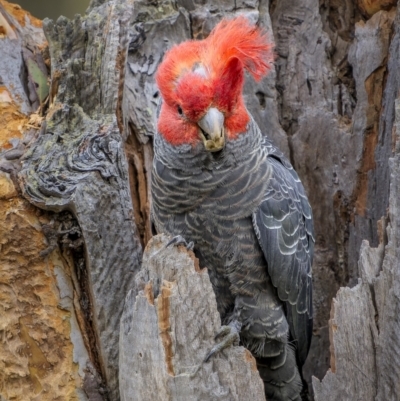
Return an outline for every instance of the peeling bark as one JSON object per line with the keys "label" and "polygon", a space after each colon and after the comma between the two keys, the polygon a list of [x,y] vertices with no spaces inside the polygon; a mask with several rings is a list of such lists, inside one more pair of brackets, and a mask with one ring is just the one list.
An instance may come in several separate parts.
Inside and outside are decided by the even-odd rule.
{"label": "peeling bark", "polygon": [[[133,283],[134,274],[140,265],[142,248],[132,215],[132,208],[124,149],[116,113],[119,80],[118,69],[122,44],[121,23],[131,16],[129,4],[108,3],[93,8],[86,18],[76,17],[72,22],[60,17],[57,22],[44,21],[44,29],[49,45],[51,61],[51,85],[48,109],[40,130],[35,133],[21,164],[20,157],[10,154],[20,148],[7,137],[14,148],[4,152],[3,170],[12,177],[19,170],[19,183],[25,197],[34,205],[45,210],[56,212],[40,231],[47,236],[49,247],[44,250],[38,247],[36,258],[49,257],[58,250],[57,241],[65,248],[73,248],[73,257],[69,263],[64,262],[53,274],[55,278],[76,277],[75,287],[71,287],[69,311],[73,328],[71,339],[82,336],[81,348],[65,352],[69,358],[87,359],[77,376],[76,395],[64,396],[69,399],[119,399],[117,366],[114,362],[118,359],[118,326],[126,293]],[[28,75],[2,75],[9,88],[14,90],[10,96],[31,111],[37,107],[37,97],[20,95],[29,92],[30,86],[24,87]],[[33,41],[28,43],[24,29],[17,27],[17,39],[9,38],[1,42],[5,46],[17,43],[32,49]],[[71,210],[77,221],[76,228],[63,225],[62,214]],[[20,325],[23,335],[22,341],[32,348],[34,343],[30,342],[26,324],[21,320]],[[34,388],[31,397],[47,389],[39,387],[34,370],[31,374]],[[38,360],[31,363],[34,367],[42,360],[45,365],[42,348],[37,345]],[[84,251],[74,243],[80,239],[80,246],[85,245]],[[10,26],[18,23],[10,17]],[[76,368],[65,368],[66,372],[73,372]]]}
{"label": "peeling bark", "polygon": [[398,346],[399,342],[399,303],[398,294],[400,286],[399,266],[400,250],[400,227],[399,210],[400,188],[400,101],[396,100],[395,142],[396,146],[394,156],[389,159],[390,179],[389,215],[386,231],[387,239],[382,235],[381,242],[377,248],[371,247],[367,241],[362,242],[359,264],[360,282],[353,288],[342,288],[335,297],[332,308],[330,324],[331,338],[331,368],[321,382],[314,377],[313,382],[316,401],[346,399],[359,400],[399,400],[400,388],[398,379],[400,370]]}
{"label": "peeling bark", "polygon": [[118,91],[121,20],[125,22],[130,14],[129,3],[109,3],[93,8],[83,21],[79,15],[72,22],[60,16],[57,22],[44,21],[44,31],[48,40],[52,64],[52,93],[49,109],[39,137],[25,156],[19,177],[25,196],[34,204],[40,208],[57,212],[68,210],[73,212],[77,220],[85,242],[85,295],[88,305],[91,330],[95,337],[92,344],[95,362],[108,386],[110,400],[118,399],[118,376],[115,362],[118,358],[118,326],[125,296],[132,284],[141,259],[141,246],[133,215],[127,172],[127,166],[121,133],[118,127],[116,111]]}
{"label": "peeling bark", "polygon": [[39,254],[47,249],[45,236],[42,227],[51,223],[51,216],[37,209],[21,197],[16,175],[21,167],[20,158],[35,136],[38,117],[31,113],[39,106],[38,97],[27,71],[27,63],[35,54],[35,62],[40,61],[46,44],[40,22],[15,5],[0,2],[0,51],[2,55],[0,66],[1,85],[0,90],[0,113],[1,117],[0,138],[0,344],[0,399],[5,400],[54,400],[62,394],[65,399],[76,400],[87,400],[83,387],[85,378],[98,379],[98,374],[90,359],[85,342],[85,333],[80,324],[84,319],[77,297],[77,291],[74,281],[74,264],[70,250],[62,252],[56,247],[43,258]]}

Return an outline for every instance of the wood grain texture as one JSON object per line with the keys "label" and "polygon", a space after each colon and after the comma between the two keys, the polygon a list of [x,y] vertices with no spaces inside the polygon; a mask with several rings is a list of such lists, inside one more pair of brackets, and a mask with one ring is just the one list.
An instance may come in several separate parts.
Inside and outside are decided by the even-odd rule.
{"label": "wood grain texture", "polygon": [[128,293],[121,321],[120,348],[120,378],[121,400],[125,401],[172,400],[180,401],[213,400],[265,400],[263,384],[259,376],[254,359],[244,347],[231,347],[211,358],[209,362],[201,363],[205,356],[214,344],[214,336],[221,326],[214,293],[206,269],[200,270],[193,253],[182,247],[165,247],[170,239],[163,235],[158,235],[149,242],[144,253],[142,268],[136,279],[136,286]]}
{"label": "wood grain texture", "polygon": [[[350,227],[350,245],[353,249],[353,257],[362,238],[367,238],[372,242],[363,241],[361,245],[358,274],[360,281],[344,299],[342,288],[336,300],[331,322],[331,368],[321,383],[313,379],[316,400],[337,399],[398,400],[400,392],[397,378],[399,374],[398,351],[399,337],[398,300],[395,295],[399,286],[398,268],[399,264],[398,240],[399,236],[398,206],[399,190],[398,176],[399,156],[399,118],[397,57],[400,37],[398,30],[398,10],[393,26],[395,33],[389,46],[393,13],[378,12],[366,23],[356,24],[356,39],[349,53],[350,62],[359,66],[354,72],[357,85],[358,103],[355,111],[357,126],[365,132],[362,160],[358,184],[358,210],[354,222]],[[354,61],[366,58],[365,66]],[[356,327],[354,323],[361,315],[363,320]],[[382,82],[386,79],[386,85],[382,91]],[[355,316],[350,312],[359,309]],[[342,325],[334,324],[339,319]],[[355,356],[352,350],[357,350]]]}
{"label": "wood grain texture", "polygon": [[399,297],[400,282],[399,267],[400,254],[399,247],[400,222],[399,215],[400,183],[400,101],[396,99],[395,141],[396,145],[393,157],[389,159],[390,183],[389,210],[386,233],[381,236],[382,243],[376,248],[371,248],[366,240],[362,244],[359,265],[360,282],[353,288],[341,288],[333,303],[330,325],[331,335],[331,368],[321,382],[314,377],[313,382],[316,401],[337,400],[398,400],[400,395],[399,375],[400,369],[398,344],[400,340]]}
{"label": "wood grain texture", "polygon": [[[381,142],[377,139],[380,131],[386,126],[379,120],[382,100],[379,96],[385,84],[385,68],[388,56],[394,12],[380,11],[369,20],[356,22],[360,17],[349,2],[339,5],[334,1],[325,2],[325,8],[320,6],[319,2],[312,0],[295,4],[289,0],[274,3],[271,13],[272,24],[277,44],[277,84],[279,95],[280,122],[288,135],[292,161],[308,193],[314,214],[316,238],[315,259],[313,268],[315,319],[314,336],[309,359],[304,371],[308,381],[312,374],[321,378],[329,365],[327,349],[327,319],[329,315],[331,300],[340,286],[357,284],[358,274],[357,265],[362,239],[368,239],[375,247],[377,243],[377,222],[385,213],[384,209],[376,210],[386,204],[384,188],[389,181],[382,177],[379,181],[372,178],[378,168],[374,163],[374,153],[379,146],[388,147],[390,141]],[[373,195],[378,185],[381,189],[379,199]],[[384,163],[379,168],[384,170]]]}
{"label": "wood grain texture", "polygon": [[95,337],[95,351],[102,374],[108,386],[110,399],[118,400],[118,352],[119,322],[126,294],[133,284],[134,274],[140,265],[142,248],[133,218],[132,204],[127,171],[127,166],[121,133],[118,126],[116,115],[119,75],[120,40],[123,33],[121,22],[131,18],[129,3],[121,2],[109,2],[92,9],[85,18],[78,16],[72,21],[61,16],[56,22],[45,20],[44,29],[48,41],[52,63],[52,84],[49,110],[38,139],[24,158],[23,167],[19,177],[25,195],[32,203],[41,208],[58,212],[69,210],[73,212],[79,224],[85,244],[86,271],[88,280],[86,296],[91,308],[91,324]]}
{"label": "wood grain texture", "polygon": [[[22,197],[16,176],[21,167],[21,156],[37,135],[41,118],[37,111],[40,101],[34,84],[28,71],[28,62],[37,65],[47,80],[46,55],[46,41],[41,28],[41,22],[36,20],[18,6],[0,1],[0,29],[4,28],[0,41],[0,49],[3,56],[0,68],[1,83],[0,92],[0,118],[2,122],[0,129],[0,318],[0,397],[1,401],[14,400],[23,401],[64,399],[73,400],[99,400],[101,380],[91,357],[83,310],[79,302],[80,287],[76,277],[75,265],[71,250],[57,246],[57,234],[51,244],[47,235],[54,223],[54,215],[39,210]],[[94,385],[89,398],[86,384],[90,380]]]}
{"label": "wood grain texture", "polygon": [[[360,22],[355,25],[355,38],[349,50],[349,61],[352,66],[357,96],[357,102],[353,118],[353,131],[359,136],[357,157],[358,163],[356,186],[353,193],[353,199],[355,208],[354,217],[354,223],[349,228],[349,269],[356,268],[360,248],[362,240],[367,239],[373,247],[379,244],[377,223],[387,212],[389,191],[388,160],[390,156],[392,145],[392,139],[389,133],[393,130],[394,101],[397,91],[395,82],[398,69],[388,63],[389,53],[393,54],[389,47],[393,49],[398,39],[394,38],[394,42],[390,43],[393,28],[398,24],[393,24],[394,12],[386,12],[380,11],[365,23]],[[349,270],[351,279],[350,283],[354,284],[357,276],[356,271]]]}

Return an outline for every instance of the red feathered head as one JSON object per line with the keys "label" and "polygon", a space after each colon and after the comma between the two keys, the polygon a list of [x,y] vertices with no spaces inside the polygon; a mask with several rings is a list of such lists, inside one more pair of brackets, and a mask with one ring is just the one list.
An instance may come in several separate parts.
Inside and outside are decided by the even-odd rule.
{"label": "red feathered head", "polygon": [[259,80],[271,69],[271,65],[274,59],[273,50],[273,45],[269,40],[267,35],[248,21],[245,17],[241,16],[231,20],[224,20],[218,24],[206,39],[199,41],[188,41],[174,47],[168,51],[158,69],[156,79],[164,101],[161,111],[158,126],[159,132],[172,144],[194,143],[200,139],[198,132],[199,128],[197,124],[210,108],[217,108],[224,115],[224,129],[228,138],[234,138],[245,130],[249,121],[249,117],[243,102],[242,91],[244,80],[244,70],[248,71],[255,80]]}

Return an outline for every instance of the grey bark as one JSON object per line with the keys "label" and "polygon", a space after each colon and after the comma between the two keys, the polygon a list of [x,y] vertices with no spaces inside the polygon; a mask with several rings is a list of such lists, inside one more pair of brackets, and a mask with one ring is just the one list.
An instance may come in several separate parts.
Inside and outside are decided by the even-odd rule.
{"label": "grey bark", "polygon": [[398,379],[400,368],[398,344],[399,344],[399,301],[400,279],[399,273],[400,243],[400,221],[399,216],[400,182],[400,101],[396,99],[395,141],[396,145],[394,156],[389,159],[390,186],[389,211],[386,233],[382,233],[381,242],[377,248],[371,247],[366,240],[362,242],[358,267],[360,276],[358,284],[352,288],[341,288],[333,302],[330,324],[331,338],[331,368],[321,382],[314,377],[315,400],[383,400],[394,401],[399,399],[400,387]]}
{"label": "grey bark", "polygon": [[206,269],[200,270],[193,252],[187,252],[184,247],[166,247],[170,238],[160,234],[150,241],[144,254],[142,268],[136,279],[136,285],[128,294],[121,320],[120,337],[120,378],[121,400],[125,401],[170,400],[184,401],[189,400],[265,400],[264,387],[257,370],[255,360],[244,347],[232,347],[213,357],[205,364],[203,360],[214,344],[214,335],[222,328],[214,293]]}
{"label": "grey bark", "polygon": [[44,20],[44,31],[49,44],[51,59],[51,74],[50,105],[46,120],[36,141],[25,155],[22,168],[19,177],[24,194],[32,203],[41,208],[57,212],[71,211],[78,222],[85,245],[84,254],[84,268],[81,275],[81,286],[85,295],[83,302],[87,311],[88,328],[94,361],[109,390],[109,398],[116,401],[119,397],[118,380],[118,361],[119,322],[127,292],[132,287],[135,273],[140,266],[142,247],[134,220],[129,185],[127,164],[122,138],[115,111],[117,107],[119,74],[118,57],[127,49],[121,50],[120,37],[123,30],[122,21],[130,15],[130,4],[123,2],[110,2],[93,8],[86,18],[82,19],[78,15],[72,22],[61,16],[56,22]]}

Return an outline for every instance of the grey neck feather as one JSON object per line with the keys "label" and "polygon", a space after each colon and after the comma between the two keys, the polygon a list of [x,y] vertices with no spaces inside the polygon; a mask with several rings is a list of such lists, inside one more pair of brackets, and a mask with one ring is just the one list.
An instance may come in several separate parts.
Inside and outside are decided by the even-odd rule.
{"label": "grey neck feather", "polygon": [[[153,140],[155,153],[152,176],[153,206],[168,213],[183,213],[214,201],[216,196],[223,193],[235,195],[241,193],[245,193],[235,205],[234,209],[240,209],[240,204],[246,203],[246,213],[255,208],[260,202],[271,175],[271,167],[267,159],[266,148],[261,145],[263,136],[255,122],[251,119],[246,133],[239,135],[237,139],[227,141],[224,149],[217,153],[211,153],[205,150],[201,142],[194,147],[187,144],[178,146],[170,145],[158,132]],[[233,210],[230,202],[226,201],[225,205],[226,212],[232,215],[237,212]]]}
{"label": "grey neck feather", "polygon": [[213,153],[206,151],[202,142],[200,142],[196,145],[185,144],[177,146],[169,143],[157,132],[154,139],[155,158],[165,166],[171,169],[182,171],[183,174],[187,173],[192,175],[199,170],[217,170],[229,168],[235,165],[243,165],[247,160],[251,159],[253,154],[259,152],[261,148],[262,135],[256,123],[251,119],[245,134],[240,134],[237,139],[226,141],[226,146],[221,152]]}

